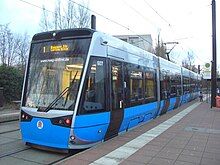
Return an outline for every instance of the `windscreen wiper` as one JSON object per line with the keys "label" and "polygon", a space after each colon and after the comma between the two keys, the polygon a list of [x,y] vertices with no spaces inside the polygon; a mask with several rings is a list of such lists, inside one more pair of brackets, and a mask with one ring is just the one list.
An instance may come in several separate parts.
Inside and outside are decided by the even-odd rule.
{"label": "windscreen wiper", "polygon": [[73,80],[72,80],[67,92],[67,97],[66,95],[65,101],[63,105],[63,107],[65,107],[67,102],[67,100],[69,96],[70,92],[72,88],[78,72],[78,70],[74,76]]}
{"label": "windscreen wiper", "polygon": [[48,112],[57,102],[59,100],[68,92],[67,96],[65,100],[65,103],[63,105],[65,106],[67,101],[67,97],[68,97],[70,92],[69,92],[73,85],[77,75],[78,72],[78,70],[74,76],[73,80],[71,81],[70,86],[65,88],[51,103],[45,108],[41,107],[39,107],[37,111],[44,112]]}

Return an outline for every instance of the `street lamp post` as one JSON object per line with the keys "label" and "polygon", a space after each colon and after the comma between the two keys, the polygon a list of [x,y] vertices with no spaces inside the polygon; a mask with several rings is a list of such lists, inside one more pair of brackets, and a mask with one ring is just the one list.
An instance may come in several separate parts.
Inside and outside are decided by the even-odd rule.
{"label": "street lamp post", "polygon": [[216,11],[215,0],[212,0],[212,65],[211,82],[211,107],[216,107],[216,80],[217,82],[216,73],[216,60],[217,62],[216,55]]}

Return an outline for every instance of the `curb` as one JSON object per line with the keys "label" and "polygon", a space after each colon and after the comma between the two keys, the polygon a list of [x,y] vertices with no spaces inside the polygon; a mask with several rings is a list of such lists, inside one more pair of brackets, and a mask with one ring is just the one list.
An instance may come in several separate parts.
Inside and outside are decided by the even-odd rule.
{"label": "curb", "polygon": [[0,123],[12,121],[19,120],[19,116],[20,112],[15,112],[15,113],[1,114],[0,117]]}

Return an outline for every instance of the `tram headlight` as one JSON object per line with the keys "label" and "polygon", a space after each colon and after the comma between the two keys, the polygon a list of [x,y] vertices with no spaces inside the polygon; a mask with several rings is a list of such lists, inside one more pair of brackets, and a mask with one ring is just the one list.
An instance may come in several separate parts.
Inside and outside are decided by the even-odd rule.
{"label": "tram headlight", "polygon": [[74,144],[76,139],[74,135],[71,135],[69,138],[69,142],[73,144]]}
{"label": "tram headlight", "polygon": [[68,118],[67,118],[64,120],[66,125],[71,125],[71,120]]}
{"label": "tram headlight", "polygon": [[75,140],[75,136],[71,135],[70,137],[70,141],[74,141]]}
{"label": "tram headlight", "polygon": [[20,119],[22,122],[26,122],[31,121],[33,117],[30,115],[21,110]]}

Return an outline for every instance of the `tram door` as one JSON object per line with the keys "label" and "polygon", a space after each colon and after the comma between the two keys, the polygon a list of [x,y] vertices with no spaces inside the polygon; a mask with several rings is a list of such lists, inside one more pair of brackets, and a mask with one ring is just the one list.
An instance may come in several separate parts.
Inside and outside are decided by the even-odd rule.
{"label": "tram door", "polygon": [[110,76],[111,89],[110,93],[111,97],[111,102],[110,123],[107,132],[105,136],[105,140],[107,140],[113,137],[118,135],[119,130],[124,116],[124,81],[123,70],[123,66],[122,62],[112,60],[110,66],[111,73]]}

